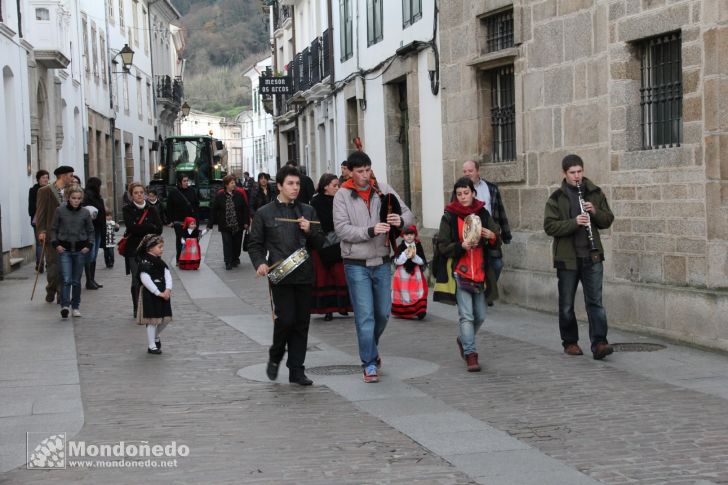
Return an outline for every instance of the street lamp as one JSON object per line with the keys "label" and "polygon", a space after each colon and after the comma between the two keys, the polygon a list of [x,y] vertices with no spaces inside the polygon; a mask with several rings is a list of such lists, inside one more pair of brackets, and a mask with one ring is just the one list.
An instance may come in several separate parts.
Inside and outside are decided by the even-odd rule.
{"label": "street lamp", "polygon": [[115,57],[121,56],[122,62],[122,66],[123,70],[119,72],[115,71],[111,73],[128,73],[130,69],[133,64],[133,60],[135,52],[130,48],[128,44],[125,44],[123,48],[119,51],[112,57],[111,62],[113,65]]}
{"label": "street lamp", "polygon": [[181,107],[181,110],[182,116],[186,118],[189,114],[191,109],[188,103],[186,102],[185,101]]}

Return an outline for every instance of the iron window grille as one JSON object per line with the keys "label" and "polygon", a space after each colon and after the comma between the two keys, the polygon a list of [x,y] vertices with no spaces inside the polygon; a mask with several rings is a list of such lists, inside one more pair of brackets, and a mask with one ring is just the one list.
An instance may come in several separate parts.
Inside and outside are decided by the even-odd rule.
{"label": "iron window grille", "polygon": [[515,126],[515,85],[513,64],[495,69],[491,74],[491,116],[492,138],[492,162],[512,161],[516,159]]}
{"label": "iron window grille", "polygon": [[353,53],[353,28],[352,5],[352,0],[339,0],[341,27],[340,32],[341,62],[345,61],[352,57]]}
{"label": "iron window grille", "polygon": [[368,47],[379,42],[383,39],[383,0],[367,0],[367,31]]}
{"label": "iron window grille", "polygon": [[422,17],[422,0],[402,0],[403,22],[403,29],[413,24],[417,21]]}
{"label": "iron window grille", "polygon": [[642,149],[653,149],[680,146],[682,139],[682,75],[681,52],[681,32],[674,32],[666,35],[645,40],[641,46],[641,83],[640,96],[642,143]]}
{"label": "iron window grille", "polygon": [[513,11],[511,10],[490,16],[485,19],[487,33],[486,42],[486,48],[487,52],[493,52],[504,49],[509,48],[514,46],[514,32]]}

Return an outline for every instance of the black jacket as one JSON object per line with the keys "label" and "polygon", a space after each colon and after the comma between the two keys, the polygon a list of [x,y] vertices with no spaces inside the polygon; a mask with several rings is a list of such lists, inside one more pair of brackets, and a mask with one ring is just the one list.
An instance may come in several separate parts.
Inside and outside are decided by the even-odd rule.
{"label": "black jacket", "polygon": [[97,216],[93,221],[94,230],[98,234],[103,234],[106,230],[106,223],[105,204],[100,194],[96,194],[92,191],[88,189],[84,191],[85,196],[83,201],[82,206],[94,206],[98,211]]}
{"label": "black jacket", "polygon": [[[123,207],[123,218],[128,236],[124,257],[133,257],[137,255],[137,247],[145,235],[150,234],[162,234],[162,223],[157,211],[148,204],[140,210],[133,202]],[[142,224],[138,224],[145,210],[149,211]]]}
{"label": "black jacket", "polygon": [[169,191],[167,202],[167,215],[169,222],[182,222],[187,217],[192,217],[198,220],[199,205],[199,201],[195,187],[188,187],[184,189],[177,187]]}
{"label": "black jacket", "polygon": [[259,209],[273,200],[276,196],[276,191],[273,184],[269,183],[267,187],[269,192],[267,194],[262,191],[258,185],[254,188],[250,202],[250,204],[253,214]]}
{"label": "black jacket", "polygon": [[37,194],[40,186],[37,182],[36,184],[32,186],[29,190],[28,203],[28,212],[32,223],[32,220],[35,215],[36,210],[37,206]]}
{"label": "black jacket", "polygon": [[[325,239],[319,224],[311,224],[309,233],[305,234],[295,222],[285,222],[276,220],[276,218],[296,219],[301,216],[310,221],[317,221],[315,210],[309,204],[302,204],[296,201],[284,205],[276,199],[273,202],[263,207],[256,213],[250,233],[248,251],[252,263],[255,269],[263,263],[270,265],[283,260],[302,247],[320,249]],[[314,284],[314,267],[310,258],[284,279],[280,284]]]}
{"label": "black jacket", "polygon": [[[224,189],[216,194],[212,201],[210,209],[210,216],[207,225],[208,229],[212,229],[213,225],[217,223],[219,231],[231,231],[226,222],[226,194]],[[243,195],[237,189],[232,192],[233,202],[235,206],[235,210],[237,218],[238,229],[243,230],[244,226],[248,225],[250,219],[248,206]]]}

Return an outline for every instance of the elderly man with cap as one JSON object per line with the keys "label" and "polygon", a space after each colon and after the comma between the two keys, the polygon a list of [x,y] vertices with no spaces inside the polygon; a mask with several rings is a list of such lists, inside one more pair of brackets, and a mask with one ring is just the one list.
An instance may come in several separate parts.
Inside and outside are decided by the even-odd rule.
{"label": "elderly man with cap", "polygon": [[55,169],[54,174],[56,178],[55,182],[39,189],[37,194],[36,223],[38,239],[45,247],[45,254],[47,265],[47,272],[46,301],[51,303],[56,299],[56,295],[60,296],[61,281],[59,276],[57,252],[51,246],[51,241],[47,236],[50,230],[52,221],[56,210],[63,202],[63,193],[66,186],[74,183],[74,168],[64,165]]}

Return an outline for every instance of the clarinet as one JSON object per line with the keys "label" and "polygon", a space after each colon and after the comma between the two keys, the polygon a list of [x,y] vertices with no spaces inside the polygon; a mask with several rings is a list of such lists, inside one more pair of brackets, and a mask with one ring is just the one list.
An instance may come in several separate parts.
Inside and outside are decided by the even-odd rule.
{"label": "clarinet", "polygon": [[593,232],[589,212],[585,210],[584,206],[585,202],[582,192],[581,184],[577,182],[576,186],[578,193],[578,197],[579,203],[581,210],[581,215],[586,215],[589,219],[589,224],[585,226],[587,233],[588,238],[590,245],[590,251],[594,260],[598,253],[598,249],[595,240],[593,236]]}

